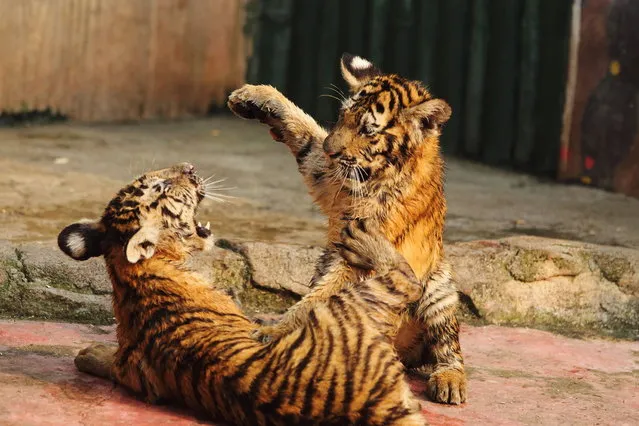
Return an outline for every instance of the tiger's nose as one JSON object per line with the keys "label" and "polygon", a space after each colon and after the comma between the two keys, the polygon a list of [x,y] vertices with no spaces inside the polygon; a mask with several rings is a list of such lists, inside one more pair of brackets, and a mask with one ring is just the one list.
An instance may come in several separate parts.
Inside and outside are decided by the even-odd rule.
{"label": "tiger's nose", "polygon": [[181,163],[182,171],[185,174],[190,175],[195,173],[195,167],[190,163]]}
{"label": "tiger's nose", "polygon": [[330,136],[325,139],[325,140],[323,144],[323,149],[326,155],[332,159],[334,159],[340,156],[341,152],[340,150],[335,150],[333,145]]}

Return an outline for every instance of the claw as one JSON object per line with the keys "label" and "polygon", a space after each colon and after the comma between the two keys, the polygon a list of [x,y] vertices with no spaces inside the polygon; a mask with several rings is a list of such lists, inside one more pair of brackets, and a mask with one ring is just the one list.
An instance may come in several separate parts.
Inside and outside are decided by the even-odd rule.
{"label": "claw", "polygon": [[205,226],[206,229],[209,230],[210,230],[210,222],[207,222]]}

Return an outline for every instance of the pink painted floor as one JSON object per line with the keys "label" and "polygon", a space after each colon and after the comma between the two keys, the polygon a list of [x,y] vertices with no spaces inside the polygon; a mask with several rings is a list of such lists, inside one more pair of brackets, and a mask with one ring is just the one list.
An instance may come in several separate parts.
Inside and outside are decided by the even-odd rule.
{"label": "pink painted floor", "polygon": [[[460,407],[444,406],[425,401],[422,412],[430,425],[639,425],[639,342],[620,342],[597,340],[575,340],[536,330],[491,327],[465,327],[461,336],[470,376],[470,400]],[[190,412],[144,404],[111,383],[77,372],[73,364],[73,357],[77,351],[92,342],[114,342],[113,328],[59,323],[16,321],[0,321],[0,425],[22,426],[37,425],[184,425],[209,424],[195,418]],[[423,384],[413,379],[412,388],[417,392],[423,389]]]}

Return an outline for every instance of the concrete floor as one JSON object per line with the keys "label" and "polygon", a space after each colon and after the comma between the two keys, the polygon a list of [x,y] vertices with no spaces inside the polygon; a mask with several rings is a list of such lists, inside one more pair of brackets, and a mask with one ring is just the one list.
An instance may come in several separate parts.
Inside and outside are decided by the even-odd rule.
{"label": "concrete floor", "polygon": [[[186,160],[195,163],[204,175],[211,173],[228,178],[225,184],[236,188],[228,192],[238,198],[228,204],[205,204],[202,217],[211,221],[218,234],[225,237],[301,243],[323,243],[324,220],[312,203],[297,172],[295,162],[283,145],[272,141],[264,127],[228,116],[220,116],[211,119],[169,123],[96,126],[60,125],[28,128],[0,129],[0,208],[1,238],[17,241],[51,239],[71,220],[99,215],[105,203],[122,184],[143,171]],[[639,200],[590,188],[562,185],[449,158],[446,189],[450,207],[446,235],[448,241],[494,238],[519,234],[530,234],[638,248],[639,244]]]}
{"label": "concrete floor", "polygon": [[[423,400],[422,413],[430,425],[631,425],[639,408],[639,343],[571,339],[536,330],[490,327],[463,327],[461,341],[469,368],[469,402],[460,406],[445,406]],[[0,424],[8,426],[57,425],[73,426],[122,425],[151,426],[167,424],[176,425],[210,424],[204,420],[195,418],[193,413],[170,406],[150,406],[139,401],[123,389],[108,382],[76,371],[72,361],[76,351],[93,342],[115,342],[114,328],[69,324],[20,321],[0,321]],[[411,387],[416,394],[423,394],[424,384],[411,378]]]}
{"label": "concrete floor", "polygon": [[[52,241],[62,227],[83,217],[97,217],[114,193],[137,174],[180,161],[193,161],[202,173],[225,177],[235,199],[227,204],[204,203],[200,218],[211,221],[217,236],[226,238],[317,244],[323,244],[324,219],[311,202],[287,148],[272,141],[263,127],[227,116],[204,120],[156,124],[94,126],[64,125],[0,130],[0,241]],[[470,377],[470,401],[459,408],[425,402],[423,414],[431,425],[489,424],[494,425],[573,424],[629,425],[639,409],[639,343],[571,339],[536,330],[464,326],[461,337]],[[187,411],[145,405],[114,385],[76,372],[72,360],[77,350],[94,341],[114,341],[113,329],[73,324],[0,320],[0,425],[115,425],[204,424]],[[594,189],[556,184],[449,158],[446,190],[449,206],[446,239],[450,241],[497,238],[521,233],[639,248],[639,200]],[[423,390],[423,384],[415,380],[410,383],[416,392]]]}

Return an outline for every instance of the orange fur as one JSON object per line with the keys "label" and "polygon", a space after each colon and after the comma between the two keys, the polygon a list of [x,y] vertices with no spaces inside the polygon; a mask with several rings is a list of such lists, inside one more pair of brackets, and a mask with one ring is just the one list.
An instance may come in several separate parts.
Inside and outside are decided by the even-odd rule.
{"label": "orange fur", "polygon": [[386,336],[407,304],[418,299],[423,290],[410,267],[386,239],[367,228],[364,222],[351,221],[342,233],[339,252],[349,263],[363,269],[375,270],[377,276],[356,285],[345,285],[342,290],[310,310],[304,323],[276,341],[266,344],[251,338],[257,326],[244,315],[228,295],[213,288],[186,265],[190,252],[210,247],[212,239],[208,230],[195,223],[195,212],[203,196],[202,183],[190,165],[179,165],[142,176],[119,192],[98,222],[72,224],[62,231],[58,240],[61,250],[79,260],[103,254],[113,286],[113,303],[117,326],[117,348],[94,345],[80,352],[74,361],[80,370],[103,377],[110,377],[151,402],[166,400],[180,402],[215,418],[242,425],[271,425],[308,424],[423,425],[424,421],[405,381],[403,367]]}
{"label": "orange fur", "polygon": [[239,117],[259,120],[269,126],[275,139],[285,143],[296,158],[299,169],[316,202],[328,217],[327,249],[318,263],[313,281],[314,290],[288,311],[281,323],[261,328],[257,335],[266,339],[284,335],[302,321],[312,307],[339,291],[345,283],[359,280],[366,276],[343,261],[334,249],[344,221],[353,218],[365,218],[377,227],[406,259],[425,286],[424,296],[401,316],[393,333],[397,349],[406,366],[429,372],[429,394],[435,401],[458,404],[466,399],[466,380],[458,337],[459,329],[456,317],[457,293],[451,281],[449,267],[443,262],[443,233],[446,205],[443,190],[443,165],[439,144],[440,128],[450,118],[451,109],[443,100],[434,98],[419,82],[407,80],[399,76],[383,74],[368,61],[345,54],[341,64],[342,72],[351,89],[351,96],[345,97],[336,126],[329,133],[273,87],[247,85],[230,94],[228,105]]}

